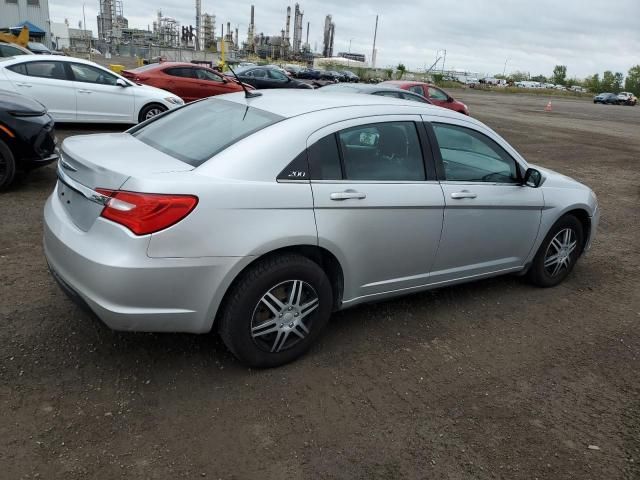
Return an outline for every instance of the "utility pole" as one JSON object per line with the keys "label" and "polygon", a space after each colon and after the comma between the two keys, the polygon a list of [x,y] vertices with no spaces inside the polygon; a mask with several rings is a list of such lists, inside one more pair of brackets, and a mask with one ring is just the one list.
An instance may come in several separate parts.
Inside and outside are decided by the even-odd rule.
{"label": "utility pole", "polygon": [[92,57],[91,56],[91,44],[90,40],[87,40],[86,20],[85,13],[85,5],[84,2],[82,6],[83,18],[83,22],[84,36],[85,40],[88,44],[88,58],[91,62]]}
{"label": "utility pole", "polygon": [[375,68],[376,54],[376,41],[377,37],[378,21],[378,15],[376,15],[375,29],[374,32],[373,47],[371,60],[371,64],[372,68]]}
{"label": "utility pole", "polygon": [[507,63],[509,59],[509,57],[507,57],[504,64],[503,75],[504,78],[506,70]]}
{"label": "utility pole", "polygon": [[441,72],[444,77],[444,75],[445,68],[446,56],[447,52],[445,48],[444,53],[442,68],[442,72]]}

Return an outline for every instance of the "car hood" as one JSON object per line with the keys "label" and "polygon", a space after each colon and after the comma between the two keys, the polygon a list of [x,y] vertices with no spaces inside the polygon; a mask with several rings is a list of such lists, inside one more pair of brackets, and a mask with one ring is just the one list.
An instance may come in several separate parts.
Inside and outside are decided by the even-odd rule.
{"label": "car hood", "polygon": [[177,97],[174,94],[165,90],[147,85],[135,84],[135,91],[137,95],[143,95],[156,98]]}
{"label": "car hood", "polygon": [[46,113],[46,107],[36,100],[11,91],[0,90],[0,110],[15,113],[30,115],[40,115]]}
{"label": "car hood", "polygon": [[530,164],[529,166],[538,170],[543,174],[544,179],[543,188],[560,188],[581,189],[585,189],[589,190],[589,187],[569,177],[562,174],[546,168]]}

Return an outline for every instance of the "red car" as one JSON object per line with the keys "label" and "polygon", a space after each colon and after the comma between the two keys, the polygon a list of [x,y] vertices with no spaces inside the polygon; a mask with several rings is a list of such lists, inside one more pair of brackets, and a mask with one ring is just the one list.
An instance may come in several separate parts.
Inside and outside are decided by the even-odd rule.
{"label": "red car", "polygon": [[384,85],[393,86],[405,90],[411,91],[427,98],[435,105],[453,110],[466,115],[469,115],[468,107],[463,103],[456,100],[443,90],[433,85],[427,83],[414,81],[399,81],[389,81],[381,82],[380,85]]}
{"label": "red car", "polygon": [[[138,68],[123,71],[122,75],[134,82],[159,88],[166,90],[182,98],[186,103],[203,98],[223,94],[242,91],[242,87],[235,79],[231,79],[209,68],[191,63],[167,62],[146,65]],[[249,85],[247,88],[252,89]]]}

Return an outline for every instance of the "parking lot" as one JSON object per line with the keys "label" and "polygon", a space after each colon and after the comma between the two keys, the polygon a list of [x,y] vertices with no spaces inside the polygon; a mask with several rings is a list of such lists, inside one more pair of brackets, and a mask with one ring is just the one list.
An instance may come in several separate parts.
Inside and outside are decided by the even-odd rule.
{"label": "parking lot", "polygon": [[[433,291],[344,311],[335,315],[322,338],[303,359],[275,370],[255,371],[240,367],[215,335],[136,334],[112,332],[71,303],[49,276],[41,248],[43,204],[56,182],[54,165],[35,172],[0,197],[0,478],[101,478],[227,478],[426,479],[640,479],[640,177],[640,107],[594,105],[589,101],[553,98],[552,112],[545,112],[547,97],[454,90],[451,94],[468,104],[472,114],[496,130],[531,162],[564,173],[594,188],[603,213],[596,243],[568,280],[554,289],[537,289],[512,276]],[[120,130],[116,127],[91,128],[74,125],[58,128],[58,136]]]}

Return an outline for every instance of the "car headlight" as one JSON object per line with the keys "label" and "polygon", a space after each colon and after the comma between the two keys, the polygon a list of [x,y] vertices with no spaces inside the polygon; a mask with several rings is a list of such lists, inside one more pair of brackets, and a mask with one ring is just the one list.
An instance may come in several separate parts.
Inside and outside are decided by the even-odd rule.
{"label": "car headlight", "polygon": [[168,97],[164,99],[171,104],[179,105],[183,105],[184,103],[184,102],[181,98],[177,97]]}

